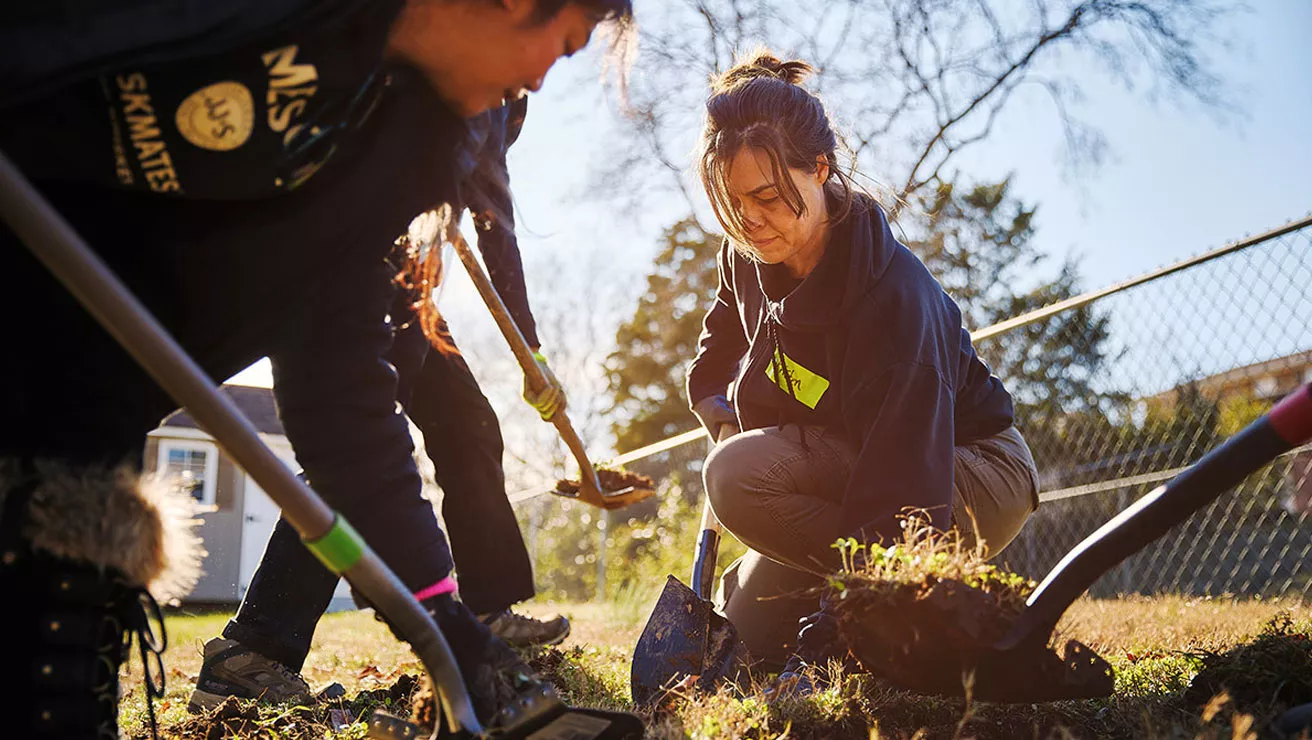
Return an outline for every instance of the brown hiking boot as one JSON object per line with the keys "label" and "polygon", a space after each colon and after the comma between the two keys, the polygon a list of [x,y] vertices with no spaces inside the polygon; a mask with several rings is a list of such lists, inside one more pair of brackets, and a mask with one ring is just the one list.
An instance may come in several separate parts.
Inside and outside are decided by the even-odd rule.
{"label": "brown hiking boot", "polygon": [[531,616],[519,614],[508,608],[499,612],[479,616],[480,620],[489,627],[493,634],[513,647],[521,648],[556,645],[564,641],[570,632],[570,623],[565,617],[558,615],[545,619],[538,619]]}
{"label": "brown hiking boot", "polygon": [[217,637],[208,641],[204,647],[204,661],[194,690],[188,705],[189,710],[195,712],[211,710],[229,697],[258,700],[271,703],[309,704],[315,701],[311,691],[303,678],[283,665],[246,648],[237,641]]}

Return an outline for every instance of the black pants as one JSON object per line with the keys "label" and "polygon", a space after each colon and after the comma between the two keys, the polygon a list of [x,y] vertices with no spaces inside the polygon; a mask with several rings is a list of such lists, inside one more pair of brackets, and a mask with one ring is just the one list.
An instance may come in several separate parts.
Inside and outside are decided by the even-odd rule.
{"label": "black pants", "polygon": [[[398,334],[389,358],[397,368],[400,380],[398,397],[409,416],[423,434],[426,450],[434,465],[437,482],[444,492],[442,510],[450,539],[462,600],[476,613],[495,612],[532,597],[535,593],[530,559],[505,491],[502,463],[503,442],[497,417],[462,356],[429,351],[426,340],[414,325]],[[284,520],[279,520],[239,611],[222,634],[299,672],[308,653],[317,622],[330,603],[338,581],[301,543],[296,533]]]}
{"label": "black pants", "polygon": [[[212,378],[224,379],[264,355],[275,358],[275,390],[288,435],[326,502],[345,516],[405,583],[419,589],[445,576],[452,567],[447,543],[421,491],[406,425],[395,411],[396,377],[383,358],[393,340],[387,318],[393,293],[384,258],[391,242],[415,214],[455,195],[451,159],[465,125],[441,104],[418,75],[403,75],[354,142],[297,191],[276,197],[236,201],[172,199],[64,182],[37,185]],[[72,465],[139,465],[147,434],[176,405],[20,244],[8,228],[0,226],[0,456],[27,461],[50,457]],[[0,115],[0,130],[16,121]]]}

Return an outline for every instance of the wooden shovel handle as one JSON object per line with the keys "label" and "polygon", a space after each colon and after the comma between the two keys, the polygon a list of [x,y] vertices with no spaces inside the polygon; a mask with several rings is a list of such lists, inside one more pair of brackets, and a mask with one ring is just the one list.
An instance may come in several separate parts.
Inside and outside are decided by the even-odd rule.
{"label": "wooden shovel handle", "polygon": [[[458,256],[509,345],[526,378],[530,388],[536,393],[547,387],[548,381],[528,344],[471,248],[457,231],[453,236],[452,242]],[[563,409],[554,414],[551,420],[574,457],[580,468],[580,481],[579,500],[600,508],[606,508],[597,474],[591,463],[581,440]]]}

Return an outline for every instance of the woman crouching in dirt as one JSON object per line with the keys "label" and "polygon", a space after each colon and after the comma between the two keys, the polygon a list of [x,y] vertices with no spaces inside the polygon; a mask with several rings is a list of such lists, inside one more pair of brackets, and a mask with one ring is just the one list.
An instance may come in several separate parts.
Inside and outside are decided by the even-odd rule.
{"label": "woman crouching in dirt", "polygon": [[[0,147],[214,379],[228,377],[261,357],[271,357],[279,412],[303,469],[317,492],[349,521],[432,614],[446,636],[483,722],[544,683],[453,596],[451,550],[422,491],[405,418],[396,409],[396,376],[388,362],[395,272],[384,262],[391,245],[415,215],[456,198],[455,152],[466,133],[465,118],[538,88],[554,61],[585,46],[598,22],[629,19],[630,0],[282,0],[189,5],[185,12],[159,14],[148,2],[31,11],[0,33]],[[117,737],[117,680],[125,630],[146,630],[142,605],[166,558],[160,503],[138,477],[146,435],[175,405],[21,245],[7,226],[0,227],[0,507],[0,633],[7,639],[6,661],[22,679],[3,694],[0,709],[16,736]],[[245,671],[271,670],[247,659]]]}
{"label": "woman crouching in dirt", "polygon": [[1013,539],[1037,504],[1037,474],[1031,453],[1013,423],[1012,398],[973,349],[957,306],[916,257],[894,238],[882,210],[838,167],[837,138],[821,101],[799,84],[813,70],[802,61],[783,62],[763,51],[714,81],[701,146],[700,176],[727,238],[719,254],[719,286],[686,381],[692,408],[719,444],[705,462],[704,479],[710,502],[721,523],[751,549],[723,577],[724,610],[754,656],[776,667],[786,659],[784,679],[841,653],[832,619],[817,610],[819,599],[797,597],[840,566],[834,540],[851,536],[867,542],[893,542],[900,534],[899,516],[907,506],[925,510],[937,529],[956,528],[995,555]]}

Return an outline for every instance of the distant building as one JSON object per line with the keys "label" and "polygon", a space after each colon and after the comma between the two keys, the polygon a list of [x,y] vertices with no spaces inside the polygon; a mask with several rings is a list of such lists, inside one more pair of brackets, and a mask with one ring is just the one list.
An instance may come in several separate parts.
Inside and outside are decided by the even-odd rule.
{"label": "distant building", "polygon": [[[218,447],[213,437],[201,430],[189,414],[179,409],[164,419],[160,426],[148,434],[143,470],[171,475],[179,484],[188,488],[202,508],[200,533],[208,553],[203,566],[204,574],[186,602],[225,605],[237,604],[246,592],[280,512],[268,495]],[[271,389],[226,384],[221,389],[249,419],[271,450],[293,470],[300,470],[277,413]],[[343,580],[334,595],[333,606],[341,609],[352,605],[348,586]]]}
{"label": "distant building", "polygon": [[[1250,399],[1274,402],[1303,384],[1312,382],[1312,349],[1290,355],[1244,366],[1195,380],[1190,384],[1203,395],[1217,401],[1237,396]],[[1150,402],[1173,403],[1182,385],[1151,398]]]}
{"label": "distant building", "polygon": [[[1248,399],[1272,404],[1303,385],[1312,382],[1312,349],[1286,356],[1244,366],[1198,379],[1189,384],[1205,397],[1220,402],[1233,399]],[[1312,452],[1304,451],[1295,454],[1287,472],[1282,496],[1285,507],[1292,513],[1301,513],[1312,510]],[[1184,384],[1146,400],[1148,406],[1174,404]]]}

